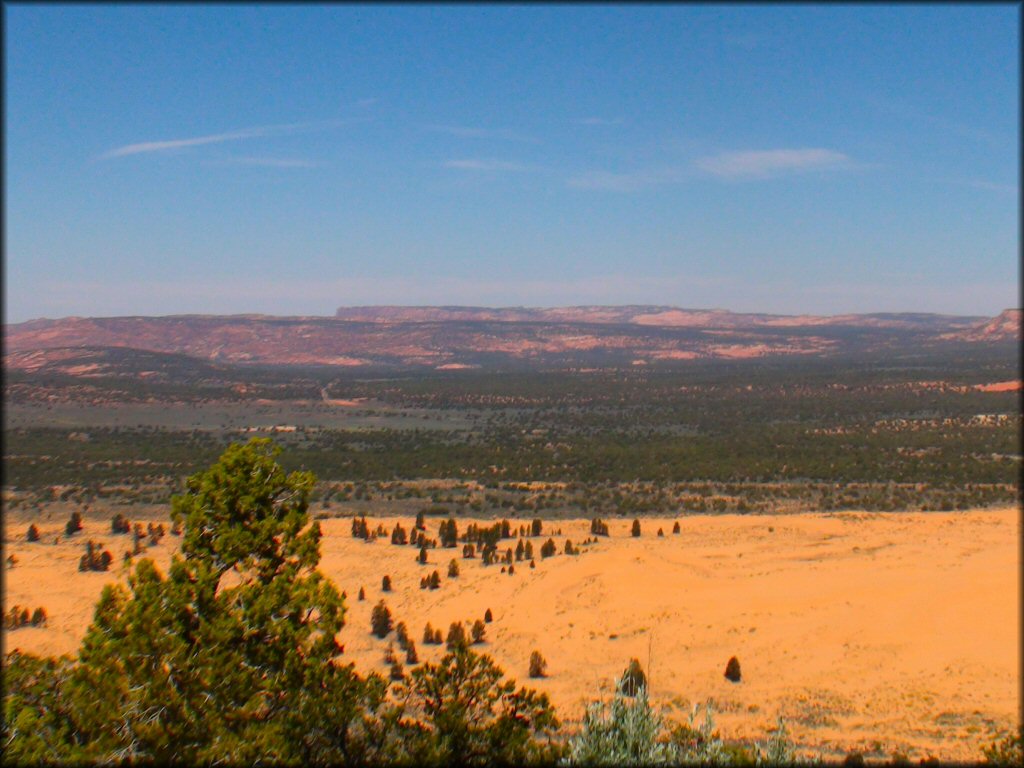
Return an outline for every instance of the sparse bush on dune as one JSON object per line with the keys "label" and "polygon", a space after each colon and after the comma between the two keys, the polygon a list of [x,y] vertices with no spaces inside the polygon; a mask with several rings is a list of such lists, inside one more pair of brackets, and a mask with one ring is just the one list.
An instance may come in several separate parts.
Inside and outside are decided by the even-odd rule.
{"label": "sparse bush on dune", "polygon": [[418,664],[419,660],[414,641],[409,639],[406,646],[406,663],[410,665]]}
{"label": "sparse bush on dune", "polygon": [[379,638],[384,638],[391,632],[393,624],[391,613],[382,599],[373,609],[371,615],[371,624],[372,632]]}
{"label": "sparse bush on dune", "polygon": [[457,649],[468,645],[465,631],[461,623],[453,622],[450,626],[448,634],[445,643],[448,651],[453,651]]}
{"label": "sparse bush on dune", "polygon": [[1024,764],[1024,726],[1018,726],[1016,733],[1007,733],[994,740],[987,746],[983,748],[983,756],[988,764],[1004,766],[1019,766]]}
{"label": "sparse bush on dune", "polygon": [[28,542],[38,542],[40,538],[40,535],[37,527],[33,523],[28,527],[26,537]]}
{"label": "sparse bush on dune", "polygon": [[365,593],[365,589],[362,587],[360,587],[357,598],[360,601],[364,601],[366,596]]}
{"label": "sparse bush on dune", "polygon": [[70,536],[83,529],[82,517],[80,513],[76,511],[73,511],[65,525],[65,535]]}
{"label": "sparse bush on dune", "polygon": [[423,643],[426,645],[434,643],[434,629],[428,621],[425,626],[423,638]]}
{"label": "sparse bush on dune", "polygon": [[392,586],[391,579],[389,575],[385,575],[382,579],[382,592],[388,592],[392,591]]}
{"label": "sparse bush on dune", "polygon": [[676,521],[673,526],[672,530],[673,534],[679,534],[681,530],[679,521]]}
{"label": "sparse bush on dune", "polygon": [[634,658],[630,661],[619,682],[619,687],[624,696],[636,696],[639,691],[646,688],[647,684],[646,676],[638,659]]}
{"label": "sparse bush on dune", "polygon": [[490,623],[493,621],[493,617],[492,612],[490,608],[487,608],[484,615],[484,620],[486,623]]}
{"label": "sparse bush on dune", "polygon": [[740,665],[737,658],[734,656],[728,660],[724,675],[730,682],[737,683],[741,681],[741,674]]}
{"label": "sparse bush on dune", "polygon": [[641,534],[641,528],[640,523],[638,519],[634,519],[631,528],[631,535],[634,537],[639,537]]}
{"label": "sparse bush on dune", "polygon": [[102,545],[91,540],[86,545],[86,553],[80,558],[78,569],[80,571],[107,571],[114,558],[109,551],[102,549]]}
{"label": "sparse bush on dune", "polygon": [[529,661],[529,678],[541,678],[546,676],[547,663],[539,651],[535,650],[531,653]]}
{"label": "sparse bush on dune", "polygon": [[459,567],[458,563],[454,558],[449,562],[447,574],[449,578],[455,578],[459,576]]}
{"label": "sparse bush on dune", "polygon": [[484,642],[486,632],[484,622],[478,619],[473,623],[471,630],[471,636],[473,644],[478,644]]}
{"label": "sparse bush on dune", "polygon": [[121,514],[117,512],[112,519],[111,524],[111,530],[112,534],[127,534],[131,532],[131,522]]}

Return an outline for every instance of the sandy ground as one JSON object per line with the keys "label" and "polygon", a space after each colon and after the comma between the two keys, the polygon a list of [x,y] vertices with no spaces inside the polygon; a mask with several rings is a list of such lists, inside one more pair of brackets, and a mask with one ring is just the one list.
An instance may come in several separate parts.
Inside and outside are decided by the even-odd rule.
{"label": "sandy ground", "polygon": [[[684,719],[693,703],[714,700],[720,732],[729,739],[761,737],[781,713],[798,744],[829,757],[854,749],[880,757],[901,749],[913,759],[930,755],[952,760],[976,760],[993,729],[1010,729],[1020,718],[1020,513],[1015,509],[946,513],[832,513],[773,516],[681,516],[681,534],[671,534],[672,519],[647,519],[640,539],[630,538],[628,521],[610,520],[611,536],[573,556],[538,559],[541,539],[533,539],[537,569],[518,564],[514,576],[461,557],[461,550],[431,550],[428,566],[415,562],[416,548],[352,539],[349,519],[324,520],[321,569],[349,594],[347,624],[339,639],[359,668],[387,673],[382,656],[388,642],[370,635],[370,610],[383,596],[396,621],[406,621],[422,660],[437,660],[444,648],[421,644],[426,621],[446,632],[450,622],[476,620],[490,607],[494,616],[483,646],[512,677],[549,693],[564,720],[578,718],[585,700],[606,695],[632,656],[651,672],[652,697],[674,719]],[[51,616],[48,627],[5,632],[5,647],[46,654],[75,653],[103,584],[120,577],[119,566],[129,538],[109,534],[109,515],[96,517],[70,543],[56,521],[42,523],[43,544],[24,542],[25,521],[5,522],[6,551],[19,561],[6,572],[5,605],[43,606]],[[88,537],[103,541],[116,556],[113,573],[78,573],[76,564]],[[589,536],[589,521],[554,521],[560,553],[567,537],[577,542]],[[530,681],[527,660],[535,648],[548,660],[548,678]],[[169,535],[150,553],[164,569],[177,539]],[[722,676],[727,660],[735,654],[741,663],[743,682],[732,684]],[[420,576],[438,569],[443,587],[435,591],[419,589]],[[458,555],[462,575],[447,579],[447,563]],[[381,593],[382,575],[391,575],[394,592]],[[360,586],[366,587],[367,600],[355,600]],[[436,537],[437,520],[429,520],[428,531]]]}

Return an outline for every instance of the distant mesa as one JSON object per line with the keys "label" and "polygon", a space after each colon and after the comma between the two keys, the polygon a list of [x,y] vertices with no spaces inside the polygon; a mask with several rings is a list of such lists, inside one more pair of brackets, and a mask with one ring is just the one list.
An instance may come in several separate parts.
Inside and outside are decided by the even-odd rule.
{"label": "distant mesa", "polygon": [[4,326],[5,365],[8,369],[83,377],[115,375],[161,378],[185,368],[251,365],[344,367],[350,369],[430,369],[450,373],[493,368],[551,366],[578,369],[686,364],[713,359],[750,359],[789,356],[814,357],[897,349],[912,350],[947,343],[1007,343],[1020,339],[1021,311],[1008,309],[995,318],[915,313],[852,314],[831,316],[737,313],[721,309],[691,309],[657,305],[543,307],[377,306],[339,308],[334,316],[196,315],[45,319]]}

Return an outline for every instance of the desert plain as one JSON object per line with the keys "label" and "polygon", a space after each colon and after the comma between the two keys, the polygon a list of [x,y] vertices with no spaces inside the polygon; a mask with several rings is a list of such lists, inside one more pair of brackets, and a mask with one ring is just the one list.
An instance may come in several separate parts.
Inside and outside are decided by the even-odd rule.
{"label": "desert plain", "polygon": [[[573,556],[562,554],[566,538],[576,545],[590,536],[590,519],[545,521],[543,536],[532,538],[537,567],[517,562],[514,574],[462,557],[462,549],[431,548],[426,566],[416,562],[417,548],[390,544],[386,536],[369,543],[351,536],[351,517],[323,518],[320,569],[347,593],[343,658],[365,672],[388,673],[383,654],[394,634],[381,641],[370,633],[370,610],[383,598],[396,622],[405,622],[422,661],[437,661],[445,647],[421,643],[426,622],[446,632],[452,622],[472,622],[493,611],[484,642],[474,647],[491,655],[511,678],[549,694],[563,721],[578,721],[588,700],[609,696],[630,658],[638,658],[650,677],[651,698],[669,719],[685,722],[694,705],[712,701],[717,728],[725,739],[759,739],[782,717],[799,751],[834,758],[854,750],[879,759],[900,751],[913,759],[977,760],[994,731],[1012,729],[1020,718],[1020,510],[1013,508],[921,513],[831,512],[776,515],[695,515],[641,518],[642,536],[630,536],[631,519],[609,519],[610,533]],[[4,632],[5,649],[55,655],[76,653],[104,584],[126,578],[121,559],[131,540],[110,534],[110,513],[95,510],[84,515],[84,530],[69,539],[63,532],[66,513],[32,516],[42,535],[38,544],[25,541],[28,518],[4,516],[5,549],[17,561],[6,570],[5,604],[46,609],[48,625]],[[102,542],[116,557],[109,573],[78,572],[78,560],[88,539]],[[146,552],[164,571],[179,540],[170,534]],[[535,649],[547,660],[547,677],[528,679],[528,659]],[[732,684],[722,674],[731,655],[740,661],[743,680]],[[420,589],[420,578],[436,570],[442,575],[439,590]],[[369,518],[390,530],[397,521],[411,529],[411,517]],[[551,535],[559,554],[542,560],[538,549]],[[450,559],[459,560],[459,577],[446,577]],[[427,518],[427,533],[435,538],[439,520]],[[382,576],[391,576],[393,591],[382,593]],[[458,517],[460,533],[474,520]]]}

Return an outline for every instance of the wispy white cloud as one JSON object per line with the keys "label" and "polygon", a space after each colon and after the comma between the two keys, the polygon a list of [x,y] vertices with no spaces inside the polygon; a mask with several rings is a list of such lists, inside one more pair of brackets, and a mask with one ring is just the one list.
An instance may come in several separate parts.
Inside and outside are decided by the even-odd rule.
{"label": "wispy white cloud", "polygon": [[991,182],[989,181],[977,179],[972,179],[954,182],[955,183],[975,188],[1015,194],[1020,194],[1020,187],[1016,185]]}
{"label": "wispy white cloud", "polygon": [[318,167],[319,164],[313,161],[299,158],[255,157],[231,157],[211,162],[220,165],[231,165],[254,166],[284,168],[309,168]]}
{"label": "wispy white cloud", "polygon": [[569,178],[566,182],[568,186],[581,189],[629,192],[660,185],[676,183],[686,178],[687,172],[683,169],[674,167],[647,169],[625,172],[593,171],[584,172]]}
{"label": "wispy white cloud", "polygon": [[442,165],[446,168],[467,171],[490,172],[503,172],[507,171],[514,172],[536,170],[536,167],[514,162],[491,159],[454,159],[445,161]]}
{"label": "wispy white cloud", "polygon": [[843,153],[828,149],[818,148],[799,148],[732,152],[728,152],[713,156],[698,159],[695,164],[700,170],[720,178],[733,179],[766,178],[783,174],[810,171],[839,169],[852,166],[852,160]]}
{"label": "wispy white cloud", "polygon": [[101,159],[111,159],[147,153],[161,152],[199,146],[300,132],[336,127],[352,121],[348,120],[332,120],[325,121],[261,126],[195,137],[179,138],[129,144],[108,151],[101,155]]}
{"label": "wispy white cloud", "polygon": [[486,128],[452,125],[428,125],[423,128],[429,131],[444,133],[463,138],[486,139],[496,139],[512,141],[533,142],[537,139],[513,130],[501,128]]}

